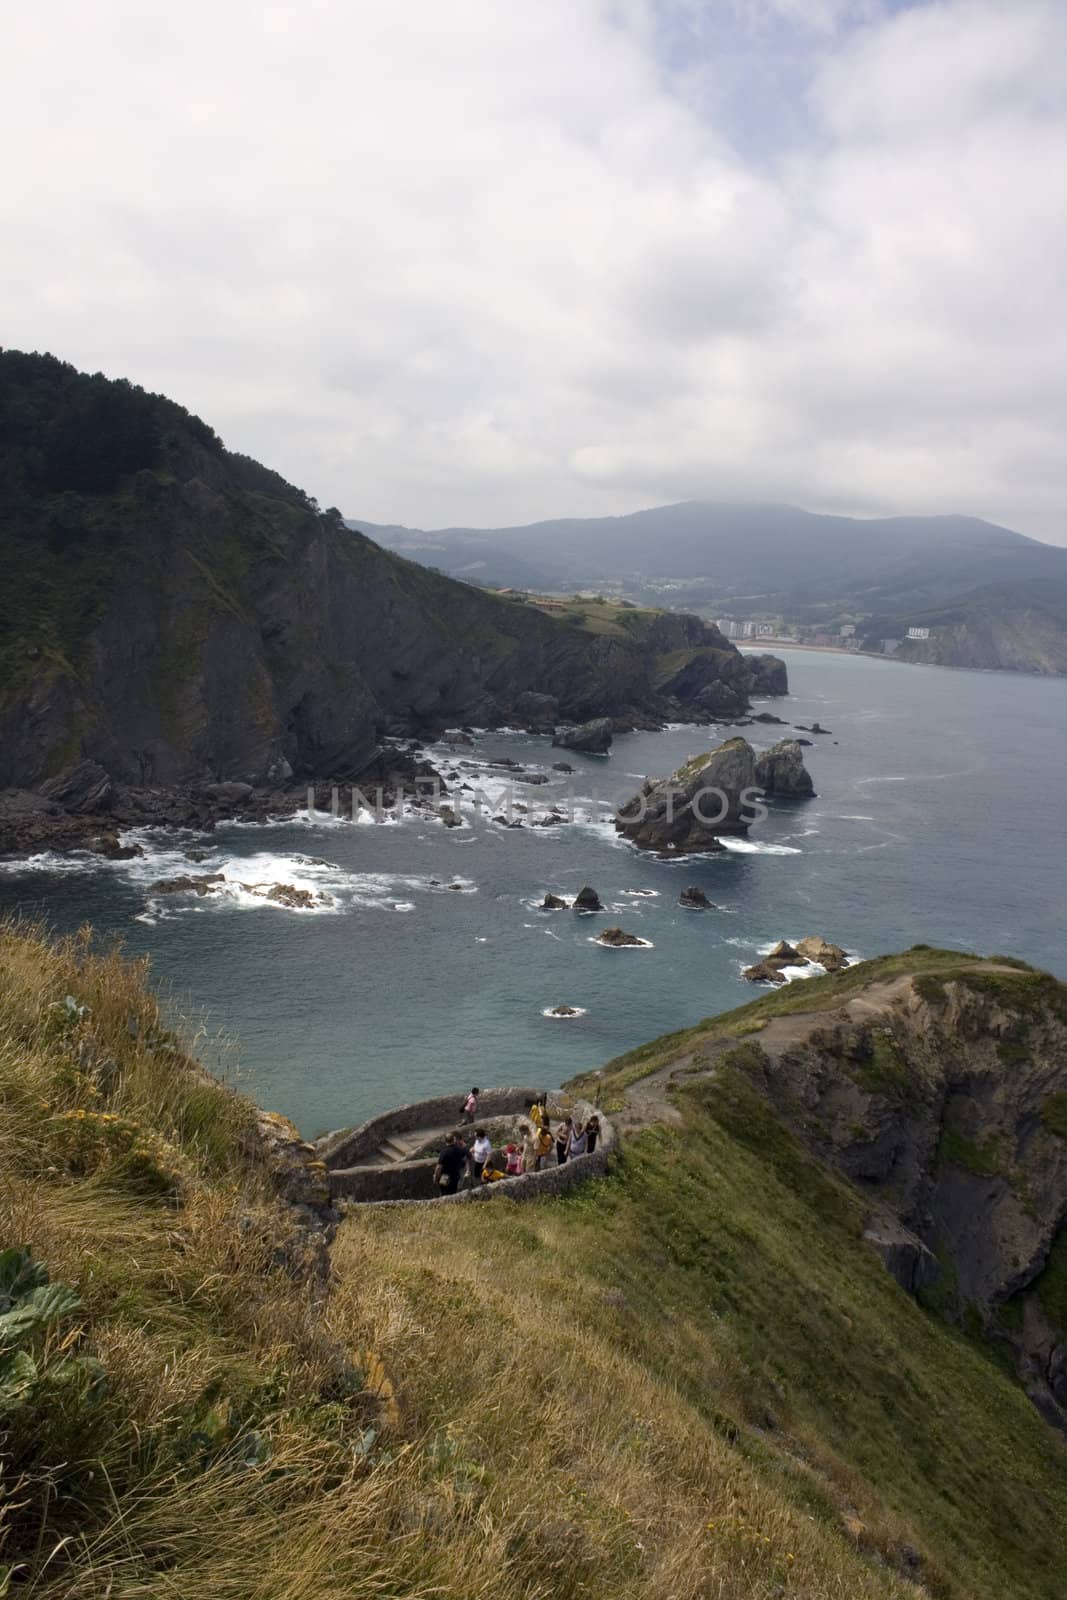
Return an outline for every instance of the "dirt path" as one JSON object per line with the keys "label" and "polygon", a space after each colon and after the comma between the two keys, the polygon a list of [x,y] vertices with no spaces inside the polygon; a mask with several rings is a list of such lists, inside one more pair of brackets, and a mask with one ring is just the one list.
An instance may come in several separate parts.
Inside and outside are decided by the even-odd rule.
{"label": "dirt path", "polygon": [[[914,994],[912,974],[905,973],[891,979],[873,982],[867,989],[830,1009],[798,1012],[770,1018],[760,1031],[744,1036],[712,1034],[659,1069],[626,1087],[624,1108],[612,1116],[618,1133],[633,1133],[658,1121],[677,1125],[684,1119],[669,1097],[671,1087],[715,1075],[720,1057],[750,1039],[774,1063],[791,1050],[802,1047],[816,1030],[841,1019],[857,1022],[870,1022],[886,1016],[894,1007],[906,1003]],[[1011,973],[1017,970],[994,962],[983,962],[978,971]]]}
{"label": "dirt path", "polygon": [[[718,1037],[713,1035],[649,1075],[630,1084],[625,1092],[625,1107],[612,1118],[619,1133],[633,1133],[655,1122],[680,1123],[683,1118],[669,1097],[672,1086],[716,1075],[718,1059],[746,1040],[729,1034]],[[800,1012],[771,1018],[760,1031],[749,1036],[773,1062],[792,1049],[803,1046],[814,1031],[836,1017],[865,1022],[883,1015],[912,993],[912,977],[907,974],[875,985],[831,1010]]]}

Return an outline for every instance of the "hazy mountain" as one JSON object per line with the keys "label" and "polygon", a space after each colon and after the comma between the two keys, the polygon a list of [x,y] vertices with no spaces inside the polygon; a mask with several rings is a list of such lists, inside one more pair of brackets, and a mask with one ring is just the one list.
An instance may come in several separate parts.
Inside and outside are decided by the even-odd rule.
{"label": "hazy mountain", "polygon": [[661,585],[685,585],[680,597],[688,603],[714,605],[735,599],[792,609],[846,598],[866,613],[899,611],[933,605],[991,583],[1067,576],[1067,549],[1050,546],[981,519],[949,515],[862,519],[813,513],[785,505],[754,505],[693,501],[616,517],[554,520],[511,528],[418,530],[354,520],[349,523],[395,549],[450,573],[485,582],[563,588],[624,584],[641,595]]}

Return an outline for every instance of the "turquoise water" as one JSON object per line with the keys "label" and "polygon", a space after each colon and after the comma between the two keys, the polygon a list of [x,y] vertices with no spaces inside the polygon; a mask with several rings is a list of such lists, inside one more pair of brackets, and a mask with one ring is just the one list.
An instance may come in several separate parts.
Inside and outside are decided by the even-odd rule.
{"label": "turquoise water", "polygon": [[[1067,977],[1063,808],[1066,776],[1067,681],[955,672],[839,655],[786,652],[793,694],[767,706],[790,721],[819,721],[834,733],[805,753],[819,794],[811,802],[779,804],[745,849],[685,864],[659,863],[618,842],[606,824],[508,831],[488,822],[453,832],[419,819],[383,826],[328,822],[218,830],[207,863],[191,867],[172,840],[154,841],[146,861],[123,864],[48,860],[3,870],[0,908],[18,907],[65,930],[87,920],[152,958],[156,982],[203,1031],[199,1047],[207,1063],[234,1074],[261,1103],[291,1115],[307,1134],[361,1120],[400,1101],[484,1084],[527,1081],[552,1086],[656,1035],[754,998],[739,971],[777,940],[819,933],[865,957],[918,942],[1022,956]],[[661,775],[723,736],[715,730],[689,728],[619,737],[609,759],[570,755],[580,796],[626,797],[646,774]],[[221,869],[254,887],[223,901],[149,901],[148,884],[160,875]],[[486,734],[476,752],[549,766],[556,756],[545,738]],[[537,911],[546,889],[572,895],[584,882],[595,886],[610,911],[606,919]],[[307,886],[330,897],[315,913],[294,912],[264,903],[254,886],[279,881]],[[609,951],[590,941],[610,921],[651,940],[652,949]],[[677,893],[689,882],[701,884],[719,909],[702,915],[677,908]],[[552,1021],[541,1013],[561,1001],[585,1010],[576,1020]],[[755,727],[746,736],[764,745],[789,730]],[[519,787],[515,795],[539,811],[544,793]]]}

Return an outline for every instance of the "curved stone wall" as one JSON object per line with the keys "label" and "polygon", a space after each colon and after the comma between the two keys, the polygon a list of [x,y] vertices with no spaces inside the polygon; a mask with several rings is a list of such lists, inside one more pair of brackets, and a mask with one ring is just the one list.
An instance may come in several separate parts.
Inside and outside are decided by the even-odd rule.
{"label": "curved stone wall", "polygon": [[[462,1105],[465,1095],[461,1093],[413,1102],[393,1109],[356,1127],[330,1133],[314,1142],[318,1155],[331,1170],[343,1168],[377,1151],[388,1137],[426,1127],[462,1126]],[[479,1097],[479,1120],[526,1112],[539,1095],[546,1092],[543,1086],[536,1089],[525,1087],[499,1088],[482,1092]]]}
{"label": "curved stone wall", "polygon": [[[487,1201],[502,1196],[520,1201],[560,1194],[580,1182],[605,1174],[616,1139],[614,1127],[599,1111],[602,1133],[596,1152],[557,1165],[553,1155],[545,1169],[445,1196],[434,1191],[433,1180],[435,1157],[391,1165],[351,1167],[344,1164],[376,1151],[390,1135],[430,1126],[443,1114],[446,1123],[456,1109],[455,1096],[413,1103],[377,1118],[359,1128],[330,1135],[318,1143],[319,1154],[326,1162],[331,1197],[365,1205],[455,1204]],[[524,1115],[539,1091],[507,1089],[486,1092],[480,1097],[479,1120],[502,1115]],[[586,1119],[596,1110],[590,1103],[557,1094],[549,1094],[552,1119],[570,1114]]]}

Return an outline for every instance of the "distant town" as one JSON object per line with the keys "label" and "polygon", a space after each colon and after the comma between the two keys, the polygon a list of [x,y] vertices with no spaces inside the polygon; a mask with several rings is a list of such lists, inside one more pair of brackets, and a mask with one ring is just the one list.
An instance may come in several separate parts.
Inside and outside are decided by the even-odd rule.
{"label": "distant town", "polygon": [[831,648],[854,652],[895,654],[905,639],[919,641],[929,639],[931,630],[925,627],[910,627],[902,637],[877,639],[859,639],[856,624],[845,624],[834,632],[813,627],[787,626],[773,621],[736,619],[732,617],[715,618],[715,624],[724,635],[733,641],[755,641],[780,644],[793,644],[821,648]]}

